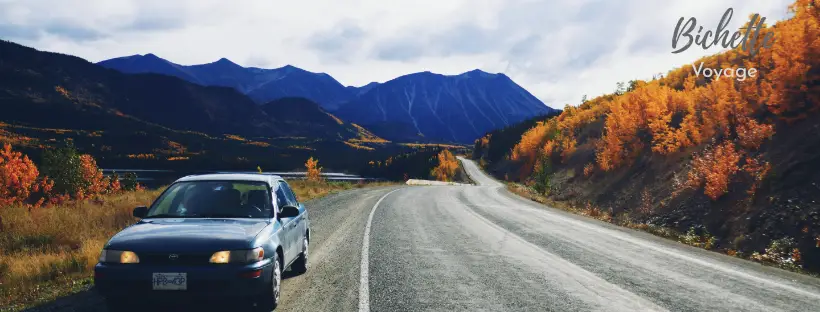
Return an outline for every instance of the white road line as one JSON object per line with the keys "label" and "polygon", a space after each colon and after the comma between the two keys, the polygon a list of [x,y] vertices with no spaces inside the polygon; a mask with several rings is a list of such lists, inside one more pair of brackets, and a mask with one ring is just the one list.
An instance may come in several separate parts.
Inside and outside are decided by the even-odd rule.
{"label": "white road line", "polygon": [[371,226],[374,214],[381,202],[389,195],[401,189],[397,189],[387,193],[380,198],[373,207],[369,215],[364,232],[362,248],[360,271],[359,300],[359,312],[370,312],[369,291],[369,243]]}

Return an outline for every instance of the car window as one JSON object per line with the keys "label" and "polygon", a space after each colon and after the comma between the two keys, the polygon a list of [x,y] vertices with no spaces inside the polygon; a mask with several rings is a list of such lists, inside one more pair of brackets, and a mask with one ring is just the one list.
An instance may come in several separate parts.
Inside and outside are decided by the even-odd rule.
{"label": "car window", "polygon": [[154,204],[154,206],[151,210],[152,213],[157,214],[168,214],[172,212],[175,213],[178,211],[185,196],[186,190],[192,185],[172,185]]}
{"label": "car window", "polygon": [[291,205],[296,206],[298,206],[298,202],[295,196],[295,195],[287,183],[283,181],[279,182],[281,190],[282,189],[284,189],[284,192],[287,197],[287,198]]}
{"label": "car window", "polygon": [[275,193],[276,193],[276,202],[278,211],[281,212],[283,206],[288,205],[289,201],[287,197],[285,189],[283,188],[281,184],[279,184]]}
{"label": "car window", "polygon": [[272,216],[272,202],[269,189],[266,183],[250,181],[233,181],[229,182],[215,181],[192,181],[176,183],[170,186],[168,190],[161,195],[149,210],[147,218],[155,217],[226,218],[268,218]]}

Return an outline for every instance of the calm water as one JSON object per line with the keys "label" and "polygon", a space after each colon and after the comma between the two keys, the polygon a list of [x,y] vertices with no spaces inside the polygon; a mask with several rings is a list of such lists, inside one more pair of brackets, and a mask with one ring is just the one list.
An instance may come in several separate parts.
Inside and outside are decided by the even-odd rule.
{"label": "calm water", "polygon": [[[256,171],[218,171],[196,172],[182,172],[170,170],[134,169],[102,169],[104,175],[109,176],[114,173],[119,174],[121,178],[125,173],[130,172],[136,173],[138,182],[148,187],[156,187],[169,184],[178,179],[185,176],[195,174],[218,173],[256,173]],[[321,174],[324,178],[331,181],[348,181],[353,182],[379,180],[377,179],[367,178],[356,175],[343,173],[336,173],[330,172]],[[286,179],[304,179],[307,172],[263,172],[265,173],[278,175]]]}

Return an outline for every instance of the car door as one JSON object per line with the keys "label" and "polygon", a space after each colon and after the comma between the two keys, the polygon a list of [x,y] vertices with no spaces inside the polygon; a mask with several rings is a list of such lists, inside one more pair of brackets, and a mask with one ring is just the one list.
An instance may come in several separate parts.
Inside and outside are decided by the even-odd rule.
{"label": "car door", "polygon": [[[279,218],[282,228],[280,237],[282,246],[284,253],[283,263],[287,264],[294,260],[298,252],[294,247],[295,241],[294,232],[296,232],[294,228],[296,224],[296,218]],[[291,204],[288,198],[287,191],[282,185],[281,182],[277,183],[275,192],[276,198],[277,212],[281,213],[283,207]]]}
{"label": "car door", "polygon": [[[288,246],[284,247],[290,250],[290,254],[293,258],[289,257],[288,261],[292,261],[301,251],[301,234],[300,236],[298,225],[301,214],[292,218],[283,218],[283,224],[285,228]],[[285,200],[287,204],[299,208],[298,203],[296,203],[292,191],[285,181],[279,181],[279,188],[284,196]]]}
{"label": "car door", "polygon": [[296,195],[287,183],[283,181],[282,182],[289,200],[295,207],[299,208],[300,214],[295,220],[296,224],[295,226],[296,232],[295,230],[296,241],[298,245],[298,252],[301,252],[302,241],[306,232],[307,232],[308,220],[306,208],[302,204],[298,202]]}

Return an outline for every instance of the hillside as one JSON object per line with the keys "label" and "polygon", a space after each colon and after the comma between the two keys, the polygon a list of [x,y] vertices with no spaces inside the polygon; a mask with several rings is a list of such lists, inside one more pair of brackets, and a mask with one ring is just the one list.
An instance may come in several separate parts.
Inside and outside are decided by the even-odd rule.
{"label": "hillside", "polygon": [[0,94],[3,112],[0,121],[44,127],[99,130],[125,124],[153,124],[174,129],[215,133],[234,133],[244,135],[272,135],[284,132],[248,98],[229,88],[203,87],[172,77],[160,75],[127,75],[100,67],[76,57],[39,51],[9,42],[1,41],[0,46]]}
{"label": "hillside", "polygon": [[[489,132],[481,138],[476,140],[472,152],[472,158],[480,160],[480,165],[486,169],[493,169],[492,174],[503,177],[508,169],[501,164],[510,164],[503,162],[509,155],[510,151],[515,147],[524,133],[538,124],[559,115],[561,111],[555,111],[545,115],[535,117],[506,127]],[[494,164],[494,166],[485,166],[489,163]]]}
{"label": "hillside", "polygon": [[361,129],[336,117],[322,108],[316,103],[304,98],[281,98],[262,105],[261,107],[264,112],[270,116],[275,116],[286,128],[299,129],[302,131],[291,134],[297,136],[318,137],[331,140],[335,139],[342,140],[358,138],[362,135],[366,136],[371,134],[364,134]]}
{"label": "hillside", "polygon": [[355,95],[355,90],[348,89],[329,75],[322,73],[313,73],[290,65],[275,69],[245,68],[224,58],[212,63],[188,66],[176,64],[151,54],[137,55],[106,60],[98,63],[99,65],[125,73],[153,73],[174,76],[190,82],[205,86],[220,86],[232,88],[248,96],[261,105],[283,97],[299,97],[308,99],[319,104],[327,110],[334,110],[342,103],[351,99]]}
{"label": "hillside", "polygon": [[[744,79],[696,77],[689,64],[671,71],[664,77],[648,81],[631,81],[627,89],[593,99],[577,107],[568,107],[557,117],[538,123],[523,134],[507,157],[487,162],[486,166],[499,177],[527,184],[558,206],[567,206],[615,223],[642,228],[663,227],[686,235],[686,243],[785,267],[820,272],[820,135],[820,40],[820,10],[809,1],[798,0],[791,8],[795,16],[761,31],[759,41],[769,32],[774,32],[774,46],[753,56],[739,50],[733,50],[696,61],[710,68],[756,68],[760,76]],[[486,150],[497,144],[510,144],[503,139],[490,136],[476,142],[476,148]]]}
{"label": "hillside", "polygon": [[101,61],[99,65],[126,73],[152,73],[174,76],[200,85],[229,87],[247,95],[256,102],[261,104],[282,98],[304,98],[320,104],[322,108],[337,115],[341,118],[362,125],[380,136],[396,141],[419,142],[442,142],[469,143],[487,131],[505,127],[535,116],[546,114],[553,110],[502,74],[491,74],[476,70],[453,76],[448,76],[425,72],[403,76],[384,83],[373,82],[361,87],[344,86],[327,74],[310,72],[291,66],[274,69],[245,68],[224,58],[212,63],[186,66],[173,63],[151,54],[124,57]]}
{"label": "hillside", "polygon": [[265,105],[258,105],[246,96],[230,88],[200,86],[174,77],[155,74],[126,74],[104,68],[73,56],[39,51],[10,42],[0,41],[0,102],[3,112],[0,116],[0,143],[10,143],[37,159],[43,149],[58,146],[68,139],[84,152],[94,155],[102,166],[113,168],[119,167],[186,170],[225,169],[255,169],[257,165],[270,170],[291,170],[303,167],[304,161],[311,156],[319,157],[327,168],[355,171],[366,165],[368,160],[381,158],[413,148],[392,145],[359,126],[338,120],[314,103],[303,99],[288,99]]}
{"label": "hillside", "polygon": [[358,123],[387,139],[399,141],[431,141],[465,143],[470,143],[488,131],[508,126],[532,117],[549,113],[551,109],[503,74],[490,74],[477,70],[458,75],[448,76],[426,72],[407,75],[381,84],[369,85],[369,90],[352,101],[343,105],[336,113],[340,118]]}

